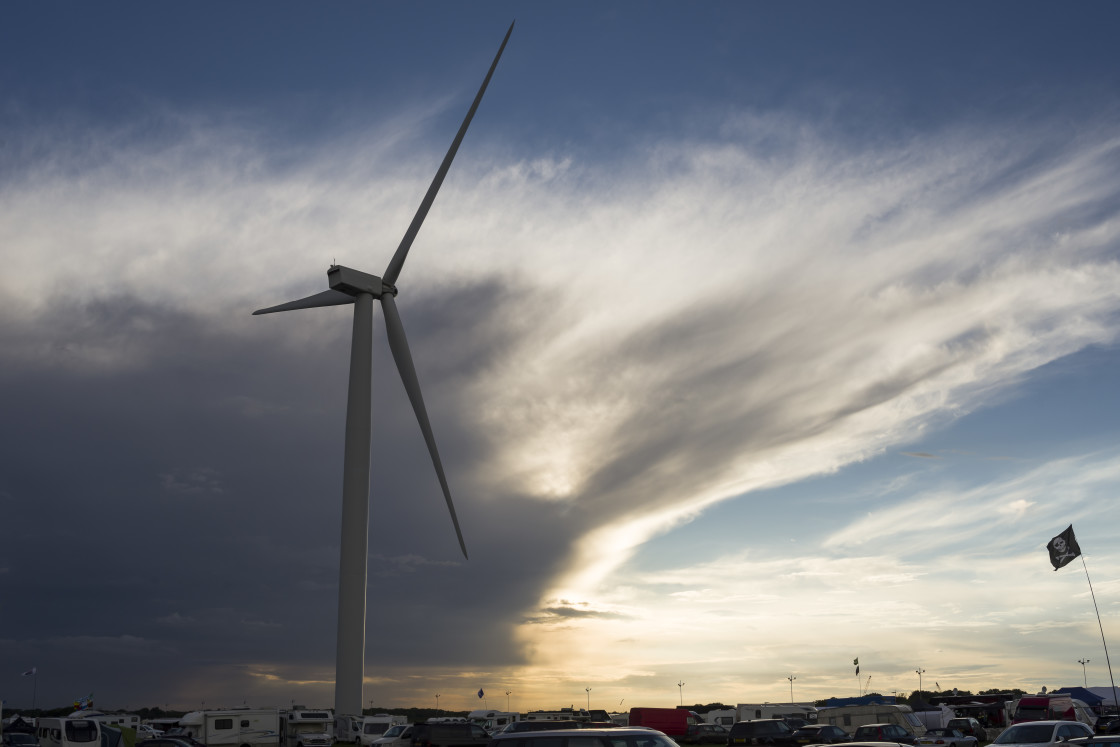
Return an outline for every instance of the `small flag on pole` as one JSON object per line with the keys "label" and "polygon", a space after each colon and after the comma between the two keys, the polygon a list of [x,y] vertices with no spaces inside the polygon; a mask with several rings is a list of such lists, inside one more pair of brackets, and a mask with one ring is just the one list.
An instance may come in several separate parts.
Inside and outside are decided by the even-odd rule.
{"label": "small flag on pole", "polygon": [[22,673],[22,676],[33,676],[37,674],[37,667],[34,667],[29,670]]}
{"label": "small flag on pole", "polygon": [[484,696],[484,692],[482,688],[480,688],[477,693],[477,697],[481,700]]}
{"label": "small flag on pole", "polygon": [[1055,571],[1065,566],[1081,554],[1073,529],[1071,524],[1066,530],[1051,539],[1047,546],[1051,561]]}
{"label": "small flag on pole", "polygon": [[853,664],[856,668],[855,670],[855,674],[858,675],[860,671],[859,666],[859,662],[858,657],[853,660]]}

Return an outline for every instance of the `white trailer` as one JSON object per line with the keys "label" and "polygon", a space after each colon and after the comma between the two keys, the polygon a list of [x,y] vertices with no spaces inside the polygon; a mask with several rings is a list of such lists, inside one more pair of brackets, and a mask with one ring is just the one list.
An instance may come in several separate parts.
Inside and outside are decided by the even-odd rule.
{"label": "white trailer", "polygon": [[278,709],[243,709],[193,711],[180,718],[180,729],[187,735],[210,747],[279,747],[280,718]]}
{"label": "white trailer", "polygon": [[280,742],[283,747],[331,747],[333,743],[334,719],[332,710],[311,710],[298,707],[292,710],[280,712]]}

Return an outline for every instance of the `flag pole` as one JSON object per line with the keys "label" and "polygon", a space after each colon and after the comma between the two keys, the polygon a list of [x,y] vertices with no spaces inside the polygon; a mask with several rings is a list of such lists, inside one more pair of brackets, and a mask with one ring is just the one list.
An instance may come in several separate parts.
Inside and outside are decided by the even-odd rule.
{"label": "flag pole", "polygon": [[1117,703],[1115,682],[1113,676],[1109,655],[1099,612],[1099,608],[1096,601],[1090,578],[1088,573],[1084,555],[1081,555],[1082,561],[1094,606],[1102,638],[1102,644],[1106,658],[1106,663],[1109,671],[1114,709],[1120,712],[1120,707]]}

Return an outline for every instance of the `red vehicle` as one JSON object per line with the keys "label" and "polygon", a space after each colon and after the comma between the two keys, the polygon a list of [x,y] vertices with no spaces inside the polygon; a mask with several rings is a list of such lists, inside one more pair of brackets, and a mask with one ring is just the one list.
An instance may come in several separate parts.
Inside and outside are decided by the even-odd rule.
{"label": "red vehicle", "polygon": [[628,726],[641,726],[655,729],[673,738],[688,736],[688,726],[694,724],[699,724],[699,718],[688,710],[673,708],[657,708],[635,707],[630,709]]}

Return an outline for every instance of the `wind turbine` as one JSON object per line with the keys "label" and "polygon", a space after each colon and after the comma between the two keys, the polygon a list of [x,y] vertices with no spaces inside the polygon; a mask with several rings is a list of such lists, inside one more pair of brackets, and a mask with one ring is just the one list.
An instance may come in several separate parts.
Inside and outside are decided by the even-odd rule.
{"label": "wind turbine", "polygon": [[336,667],[335,713],[341,715],[361,715],[364,667],[372,402],[372,301],[379,300],[383,310],[390,349],[429,450],[464,558],[467,553],[396,304],[397,282],[409,250],[433,202],[495,70],[514,27],[512,22],[477,94],[399,246],[381,277],[334,264],[327,271],[329,290],[302,299],[255,311],[254,315],[309,308],[353,304],[354,311],[345,434]]}

